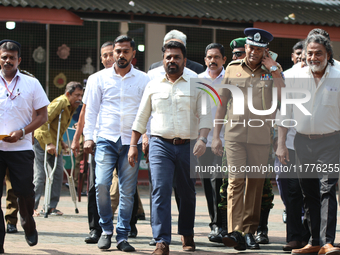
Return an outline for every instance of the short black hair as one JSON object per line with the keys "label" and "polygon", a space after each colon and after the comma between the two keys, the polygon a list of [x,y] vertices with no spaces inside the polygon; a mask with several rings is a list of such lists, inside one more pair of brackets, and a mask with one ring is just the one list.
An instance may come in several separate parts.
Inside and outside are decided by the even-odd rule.
{"label": "short black hair", "polygon": [[300,41],[298,42],[294,45],[292,49],[293,51],[293,52],[298,49],[301,49],[302,51],[304,44],[303,46],[304,42],[305,41]]}
{"label": "short black hair", "polygon": [[184,58],[186,58],[186,47],[181,43],[177,41],[169,41],[169,42],[165,44],[162,48],[162,53],[163,53],[162,55],[164,59],[164,54],[167,49],[170,49],[177,48],[181,49],[181,51],[183,55]]}
{"label": "short black hair", "polygon": [[330,39],[329,33],[325,30],[320,28],[314,28],[316,29],[312,29],[309,33],[307,37],[309,37],[309,36],[318,34],[323,36],[327,38],[329,41]]}
{"label": "short black hair", "polygon": [[130,37],[125,35],[121,35],[117,37],[114,41],[114,45],[118,43],[126,42],[130,42],[130,45],[134,51],[135,47],[135,44],[134,40]]}
{"label": "short black hair", "polygon": [[225,55],[225,51],[224,46],[218,43],[212,43],[208,45],[205,50],[205,56],[207,55],[207,51],[211,49],[219,49],[220,52],[223,58]]}
{"label": "short black hair", "polygon": [[73,81],[69,82],[66,86],[65,91],[65,95],[68,91],[71,96],[72,94],[76,89],[77,88],[81,89],[82,91],[83,89],[83,87],[81,83],[80,82]]}
{"label": "short black hair", "polygon": [[318,43],[324,46],[326,50],[327,54],[331,55],[328,61],[332,66],[334,65],[333,52],[333,50],[329,39],[326,37],[320,34],[311,34],[313,35],[309,35],[305,41],[306,56],[307,54],[307,46],[311,43]]}
{"label": "short black hair", "polygon": [[18,58],[22,57],[21,56],[21,50],[19,46],[15,43],[7,41],[7,42],[2,43],[0,46],[0,50],[5,49],[3,50],[16,51],[18,52]]}

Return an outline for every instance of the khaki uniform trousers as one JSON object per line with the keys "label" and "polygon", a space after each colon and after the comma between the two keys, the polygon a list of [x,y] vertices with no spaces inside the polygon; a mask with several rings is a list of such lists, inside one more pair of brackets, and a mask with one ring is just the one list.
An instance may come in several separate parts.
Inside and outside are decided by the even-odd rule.
{"label": "khaki uniform trousers", "polygon": [[17,196],[15,195],[13,190],[12,187],[9,175],[9,171],[7,168],[5,177],[6,185],[6,207],[5,218],[6,224],[9,224],[16,225],[18,220],[17,214],[18,212],[18,207]]}
{"label": "khaki uniform trousers", "polygon": [[228,162],[228,165],[236,167],[236,171],[229,171],[229,183],[227,191],[228,197],[228,232],[238,231],[255,234],[260,220],[262,194],[264,181],[266,175],[261,173],[241,172],[245,166],[266,166],[268,161],[268,157],[270,145],[261,145],[235,142],[231,141],[225,141],[225,145]]}

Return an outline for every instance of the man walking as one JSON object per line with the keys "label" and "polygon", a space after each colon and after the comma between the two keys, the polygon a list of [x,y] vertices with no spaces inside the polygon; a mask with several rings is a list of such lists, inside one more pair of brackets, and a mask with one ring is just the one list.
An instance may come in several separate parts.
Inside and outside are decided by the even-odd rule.
{"label": "man walking", "polygon": [[[18,67],[21,61],[21,46],[18,42],[7,39],[0,41],[0,64],[1,68],[0,75],[0,124],[0,135],[8,135],[0,140],[0,190],[2,190],[4,177],[8,168],[14,194],[18,197],[19,210],[21,218],[21,223],[24,230],[27,243],[31,246],[37,245],[38,240],[38,235],[33,217],[34,203],[33,167],[34,157],[34,153],[32,147],[32,136],[30,133],[47,121],[47,106],[49,102],[45,93],[41,85],[37,79],[20,73]],[[0,221],[0,253],[4,253],[3,247],[5,236],[5,227],[3,219]],[[37,117],[32,121],[32,116],[34,110],[36,111]],[[3,213],[1,208],[0,215],[3,218]]]}
{"label": "man walking", "polygon": [[[294,144],[298,162],[297,166],[300,185],[302,190],[305,212],[311,237],[308,244],[304,248],[291,250],[293,255],[308,254],[328,255],[340,254],[340,248],[333,247],[336,231],[337,204],[336,199],[336,185],[339,175],[340,126],[339,122],[340,106],[340,86],[338,81],[340,77],[340,72],[334,67],[333,52],[330,41],[324,36],[317,34],[310,34],[305,41],[305,45],[308,67],[303,68],[291,79],[286,79],[287,87],[300,89],[309,92],[311,96],[310,100],[303,105],[309,114],[304,113],[294,105],[287,105],[287,116],[280,115],[280,123],[284,119],[292,119],[292,113],[297,123]],[[281,163],[286,165],[290,160],[289,152],[285,143],[288,129],[280,125],[278,129],[278,148],[276,153]],[[301,93],[288,93],[288,99],[301,99]],[[313,164],[316,168],[312,168]]]}
{"label": "man walking", "polygon": [[[267,47],[273,36],[267,31],[255,28],[247,28],[244,32],[247,37],[245,48],[246,54],[246,58],[231,62],[225,72],[225,83],[238,87],[242,91],[245,96],[245,115],[240,115],[234,114],[233,109],[234,99],[228,89],[219,90],[222,104],[218,106],[215,119],[224,119],[227,108],[227,104],[230,98],[230,107],[227,114],[229,122],[225,126],[225,145],[228,164],[237,170],[228,173],[228,197],[227,201],[228,207],[228,235],[224,236],[223,241],[226,246],[233,247],[237,250],[244,250],[248,248],[259,248],[253,236],[257,228],[260,218],[262,193],[263,191],[264,176],[256,174],[248,173],[241,170],[247,166],[263,166],[267,164],[270,145],[270,124],[264,120],[270,118],[270,116],[262,116],[256,115],[250,112],[247,102],[247,97],[252,97],[253,103],[253,108],[261,110],[266,110],[272,105],[272,91],[274,84],[274,80],[280,96],[281,90],[284,85],[280,68],[276,62],[270,57]],[[222,125],[218,123],[215,127],[213,136],[212,149],[215,154],[222,155],[222,143],[219,136]],[[264,124],[260,127],[258,123],[262,120]],[[248,126],[249,121],[253,123]],[[247,94],[252,90],[252,94]]]}
{"label": "man walking", "polygon": [[202,95],[200,90],[190,91],[190,77],[187,73],[183,72],[186,61],[186,50],[184,45],[176,41],[171,41],[163,46],[163,63],[166,75],[155,79],[149,83],[144,93],[138,113],[133,125],[133,130],[128,157],[131,166],[135,166],[140,154],[137,148],[137,143],[141,135],[146,132],[146,126],[150,116],[153,116],[150,123],[151,135],[149,157],[151,176],[153,186],[152,195],[152,225],[153,237],[157,243],[155,251],[151,254],[160,254],[165,255],[169,254],[169,245],[171,241],[171,197],[173,181],[177,191],[179,212],[178,232],[181,236],[183,251],[195,251],[194,234],[194,225],[196,200],[195,193],[195,179],[190,177],[190,158],[191,151],[190,140],[198,139],[193,150],[193,154],[198,157],[204,154],[206,148],[207,136],[212,126],[210,108],[207,109],[207,115],[201,114],[201,99]]}
{"label": "man walking", "polygon": [[[138,164],[132,168],[127,161],[128,146],[131,138],[131,127],[136,115],[143,92],[146,85],[149,80],[145,73],[135,69],[132,65],[131,62],[135,55],[135,43],[130,37],[124,36],[118,36],[114,42],[114,58],[115,62],[112,68],[104,69],[101,75],[96,76],[96,86],[94,86],[88,96],[85,117],[85,125],[84,130],[85,140],[84,149],[86,153],[92,153],[94,144],[93,133],[97,122],[98,128],[97,139],[95,156],[96,166],[95,172],[96,178],[95,182],[98,211],[100,218],[99,223],[102,229],[102,233],[98,243],[98,249],[109,249],[111,246],[111,240],[113,233],[112,211],[110,197],[110,189],[113,171],[116,165],[118,171],[120,200],[116,230],[117,235],[116,238],[118,249],[126,252],[136,250],[127,241],[134,200],[134,196],[136,188],[138,171]],[[137,144],[141,154],[141,144]]]}

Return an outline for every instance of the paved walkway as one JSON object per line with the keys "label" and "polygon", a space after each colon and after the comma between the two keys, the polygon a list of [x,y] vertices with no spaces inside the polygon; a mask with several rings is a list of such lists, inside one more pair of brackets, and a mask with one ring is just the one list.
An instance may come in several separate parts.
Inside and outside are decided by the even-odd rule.
{"label": "paved walkway", "polygon": [[[82,201],[78,204],[79,214],[75,214],[74,205],[69,194],[67,189],[63,186],[61,200],[59,204],[58,209],[65,213],[63,216],[48,216],[50,218],[36,217],[37,229],[39,233],[39,241],[37,245],[33,247],[29,247],[26,242],[24,236],[23,229],[18,225],[19,232],[15,234],[7,234],[4,247],[6,254],[48,254],[52,255],[61,254],[110,254],[127,254],[117,249],[115,243],[112,243],[112,247],[107,251],[100,251],[95,244],[85,244],[84,239],[88,234],[87,213],[87,198],[82,196]],[[209,242],[206,235],[211,231],[208,226],[209,220],[205,199],[202,187],[197,186],[197,203],[195,229],[195,239],[197,250],[196,252],[184,252],[181,245],[180,236],[175,233],[172,237],[172,243],[170,246],[170,254],[197,254],[201,255],[206,254],[239,254],[232,248],[227,248],[222,245]],[[261,250],[254,252],[249,250],[238,253],[242,254],[289,254],[282,251],[282,247],[285,243],[285,224],[282,223],[282,217],[283,205],[279,197],[276,187],[275,188],[275,205],[270,214],[269,223],[269,232],[270,244],[266,245],[261,245]],[[155,247],[147,245],[152,237],[152,233],[150,225],[148,186],[139,186],[140,193],[146,215],[146,221],[137,221],[138,234],[137,238],[128,240],[136,249],[135,254],[151,254]],[[177,218],[178,214],[174,198],[173,197],[172,202],[173,227],[172,231],[177,234]],[[4,211],[5,200],[2,196],[2,208]],[[336,241],[340,241],[340,234]]]}

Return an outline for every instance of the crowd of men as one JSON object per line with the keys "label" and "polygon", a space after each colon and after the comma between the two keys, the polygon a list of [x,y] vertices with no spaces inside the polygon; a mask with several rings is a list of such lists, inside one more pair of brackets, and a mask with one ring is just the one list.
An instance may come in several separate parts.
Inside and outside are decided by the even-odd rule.
{"label": "crowd of men", "polygon": [[[77,82],[67,83],[65,94],[49,102],[38,80],[19,71],[21,44],[9,39],[0,41],[0,118],[4,124],[0,126],[0,175],[10,180],[13,192],[18,202],[22,225],[27,243],[31,246],[38,244],[38,236],[33,216],[39,216],[37,209],[45,181],[44,163],[56,168],[47,214],[63,215],[57,208],[62,182],[62,151],[67,148],[61,137],[70,124],[71,118],[79,104],[83,103],[72,148],[76,155],[79,151],[79,137],[84,134],[84,152],[93,155],[90,171],[88,199],[88,219],[90,235],[85,239],[85,243],[97,243],[99,249],[109,250],[114,232],[110,192],[115,168],[118,176],[119,202],[116,230],[116,246],[121,251],[132,252],[136,249],[128,242],[135,220],[138,206],[137,177],[142,151],[149,160],[150,196],[152,239],[149,245],[155,245],[154,255],[168,255],[171,241],[171,195],[174,190],[178,211],[178,230],[184,251],[195,251],[194,228],[196,201],[194,166],[207,167],[217,165],[230,169],[227,173],[199,174],[204,188],[210,219],[208,239],[239,251],[260,249],[260,244],[268,244],[268,220],[273,198],[270,179],[261,171],[242,171],[248,167],[260,167],[269,165],[272,152],[276,152],[275,166],[290,164],[300,171],[276,174],[281,197],[286,207],[287,243],[282,249],[293,254],[340,254],[340,248],[335,245],[337,203],[336,188],[339,172],[340,130],[340,74],[339,63],[333,59],[333,52],[328,33],[321,29],[313,29],[304,40],[293,47],[292,60],[295,65],[284,73],[274,54],[269,51],[269,43],[275,38],[267,31],[255,28],[246,28],[244,38],[237,38],[230,43],[233,59],[224,69],[226,59],[224,46],[218,43],[207,44],[204,60],[206,67],[187,58],[186,35],[174,29],[165,35],[162,50],[163,61],[152,64],[147,74],[132,65],[136,52],[134,39],[124,35],[119,36],[112,42],[105,42],[101,48],[101,60],[105,68],[90,76],[83,97],[83,86]],[[206,99],[205,89],[199,89],[194,81],[218,92],[218,103]],[[5,223],[0,220],[0,253],[4,253]],[[8,223],[7,232],[12,234],[14,224]],[[287,119],[292,123],[287,128]],[[313,171],[313,164],[319,171]]]}

